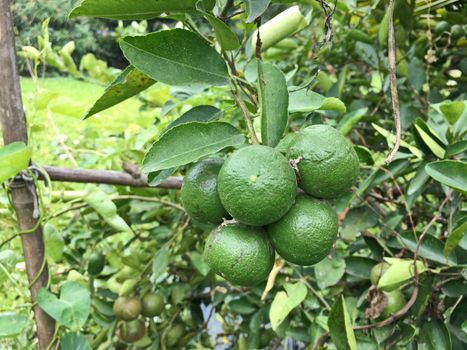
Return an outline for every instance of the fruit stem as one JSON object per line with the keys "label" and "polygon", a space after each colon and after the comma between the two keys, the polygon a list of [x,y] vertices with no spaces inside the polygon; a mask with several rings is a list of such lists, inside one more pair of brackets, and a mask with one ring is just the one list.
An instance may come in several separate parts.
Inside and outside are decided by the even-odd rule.
{"label": "fruit stem", "polygon": [[260,143],[257,137],[250,114],[247,107],[244,102],[240,97],[235,91],[232,87],[231,91],[235,99],[237,104],[240,108],[243,114],[244,119],[247,127],[248,133],[253,144],[260,144]]}

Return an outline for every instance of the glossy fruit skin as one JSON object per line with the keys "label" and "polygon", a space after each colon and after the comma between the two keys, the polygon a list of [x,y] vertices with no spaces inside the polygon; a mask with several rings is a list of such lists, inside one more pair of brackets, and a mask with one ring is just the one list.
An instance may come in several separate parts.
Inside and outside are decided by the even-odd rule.
{"label": "glossy fruit skin", "polygon": [[274,251],[268,239],[266,234],[262,228],[251,227],[239,225],[221,225],[211,233],[207,239],[204,252],[205,260],[214,272],[234,284],[245,286],[253,286],[266,280],[274,264]]}
{"label": "glossy fruit skin", "polygon": [[90,256],[88,263],[87,270],[90,275],[94,276],[98,275],[103,271],[105,264],[105,257],[102,253],[98,252],[93,252]]}
{"label": "glossy fruit skin", "polygon": [[143,316],[150,317],[160,316],[164,309],[165,304],[164,301],[163,297],[161,295],[154,293],[150,293],[152,294],[147,294],[143,297],[141,301],[142,305],[142,309],[141,313]]}
{"label": "glossy fruit skin", "polygon": [[124,322],[119,325],[118,333],[118,337],[122,340],[126,342],[131,343],[135,342],[143,338],[146,333],[146,329],[145,324],[142,320],[138,320],[128,321],[130,322]]}
{"label": "glossy fruit skin", "polygon": [[278,151],[270,147],[259,145],[255,145],[242,148],[233,153],[229,159],[224,163],[219,174],[218,183],[219,196],[223,205],[232,217],[241,223],[252,226],[264,226],[280,219],[294,203],[297,187],[295,174],[287,159]]}
{"label": "glossy fruit skin", "polygon": [[390,266],[388,263],[384,262],[377,264],[374,266],[373,267],[370,274],[370,280],[373,285],[377,286],[379,281],[382,276],[387,270]]}
{"label": "glossy fruit skin", "polygon": [[175,346],[181,339],[187,330],[183,324],[178,324],[174,326],[166,333],[165,339],[166,345],[169,347]]}
{"label": "glossy fruit skin", "polygon": [[197,163],[189,170],[184,178],[181,190],[181,200],[185,209],[194,220],[204,223],[219,224],[224,217],[229,217],[220,200],[217,189],[217,181],[218,175],[223,163],[223,159],[207,159]]}
{"label": "glossy fruit skin", "polygon": [[288,154],[289,159],[297,161],[297,165],[299,172],[299,186],[307,193],[315,197],[328,199],[337,197],[347,192],[356,181],[359,175],[359,158],[352,146],[336,129],[327,125],[314,125],[304,129],[298,133],[289,145]]}
{"label": "glossy fruit skin", "polygon": [[401,291],[399,290],[395,290],[393,291],[383,293],[387,296],[388,301],[387,305],[383,311],[382,315],[385,319],[386,318],[397,312],[402,309],[405,305],[406,301]]}
{"label": "glossy fruit skin", "polygon": [[326,202],[301,194],[296,197],[296,202],[285,216],[277,222],[269,225],[268,232],[273,246],[281,257],[290,262],[299,265],[308,266],[316,264],[328,255],[337,236],[338,230],[338,222],[335,210]]}
{"label": "glossy fruit skin", "polygon": [[141,314],[142,308],[142,304],[139,298],[135,297],[118,297],[115,301],[113,306],[113,310],[116,317],[118,319],[126,321],[130,321],[134,320]]}

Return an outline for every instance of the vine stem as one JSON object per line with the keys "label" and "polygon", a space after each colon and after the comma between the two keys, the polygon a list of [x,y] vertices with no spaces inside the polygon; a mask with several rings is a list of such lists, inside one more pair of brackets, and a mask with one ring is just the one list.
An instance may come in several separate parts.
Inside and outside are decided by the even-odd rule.
{"label": "vine stem", "polygon": [[388,11],[389,24],[388,33],[388,51],[389,71],[390,85],[392,101],[394,119],[396,128],[396,140],[394,146],[392,150],[384,162],[387,164],[391,163],[398,150],[400,146],[401,138],[401,124],[398,93],[397,87],[396,68],[396,48],[394,26],[394,0],[389,0]]}

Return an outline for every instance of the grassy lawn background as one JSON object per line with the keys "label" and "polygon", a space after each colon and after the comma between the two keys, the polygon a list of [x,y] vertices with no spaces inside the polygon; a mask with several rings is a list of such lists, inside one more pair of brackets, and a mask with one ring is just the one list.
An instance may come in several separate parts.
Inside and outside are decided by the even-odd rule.
{"label": "grassy lawn background", "polygon": [[50,78],[40,79],[36,84],[31,78],[22,78],[21,84],[23,99],[26,110],[30,139],[30,143],[33,148],[34,161],[41,165],[57,165],[71,167],[76,166],[98,168],[120,168],[115,159],[124,152],[135,146],[133,138],[139,133],[146,134],[148,130],[153,128],[154,112],[140,112],[141,102],[136,98],[132,98],[120,104],[102,112],[86,120],[81,120],[86,112],[102,94],[105,88],[101,85],[80,81],[70,78]]}

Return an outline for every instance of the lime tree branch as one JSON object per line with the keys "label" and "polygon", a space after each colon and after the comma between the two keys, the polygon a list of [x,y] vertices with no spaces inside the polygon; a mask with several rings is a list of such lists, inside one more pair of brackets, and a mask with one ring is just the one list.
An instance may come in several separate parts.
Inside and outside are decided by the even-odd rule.
{"label": "lime tree branch", "polygon": [[[101,184],[120,185],[134,187],[149,187],[147,176],[143,174],[135,176],[125,172],[101,170],[95,170],[76,168],[71,169],[58,167],[44,166],[43,168],[47,173],[52,181],[72,182],[81,183],[92,183]],[[177,189],[181,188],[182,178],[180,177],[169,177],[156,187],[171,189]]]}
{"label": "lime tree branch", "polygon": [[397,87],[396,68],[396,45],[395,41],[394,20],[394,0],[389,0],[388,13],[389,22],[388,35],[388,51],[389,69],[390,85],[394,118],[395,122],[396,132],[396,140],[394,146],[392,150],[384,162],[387,164],[391,163],[398,150],[400,146],[401,138],[401,124],[398,93]]}

